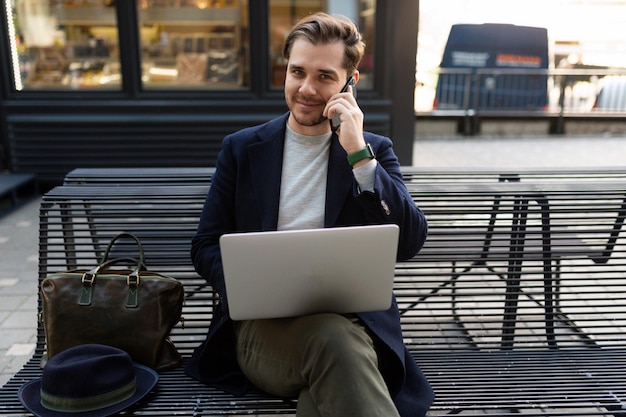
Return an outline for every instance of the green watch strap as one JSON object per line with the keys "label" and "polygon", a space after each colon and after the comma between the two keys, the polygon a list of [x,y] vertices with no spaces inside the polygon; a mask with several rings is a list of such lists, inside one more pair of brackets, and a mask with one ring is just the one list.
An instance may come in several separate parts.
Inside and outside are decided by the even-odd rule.
{"label": "green watch strap", "polygon": [[358,162],[364,159],[373,159],[375,156],[370,144],[368,143],[365,148],[361,150],[351,154],[347,156],[348,163],[352,166]]}

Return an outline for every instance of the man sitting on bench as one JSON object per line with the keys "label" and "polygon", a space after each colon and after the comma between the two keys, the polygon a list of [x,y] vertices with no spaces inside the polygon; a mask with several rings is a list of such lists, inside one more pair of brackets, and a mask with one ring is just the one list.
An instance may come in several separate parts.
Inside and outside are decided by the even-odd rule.
{"label": "man sitting on bench", "polygon": [[359,78],[358,65],[363,55],[365,46],[355,25],[345,18],[319,13],[299,21],[288,35],[284,49],[287,65],[285,96],[290,112],[260,126],[244,129],[225,138],[191,251],[194,267],[221,296],[206,340],[195,352],[186,370],[193,377],[237,395],[246,391],[250,384],[275,395],[298,398],[297,416],[419,417],[425,414],[433,399],[432,389],[403,343],[399,313],[395,300],[387,311],[352,314],[315,314],[291,318],[241,321],[235,322],[229,319],[219,244],[221,234],[236,232],[282,230],[393,223],[401,227],[397,258],[406,259],[415,255],[426,241],[427,225],[424,215],[415,205],[403,182],[399,163],[390,139],[363,131],[363,114],[356,102],[353,89]]}

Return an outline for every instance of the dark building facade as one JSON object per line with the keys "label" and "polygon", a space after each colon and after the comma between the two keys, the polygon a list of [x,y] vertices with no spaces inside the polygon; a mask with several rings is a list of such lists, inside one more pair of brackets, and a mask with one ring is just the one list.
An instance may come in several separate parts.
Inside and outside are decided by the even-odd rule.
{"label": "dark building facade", "polygon": [[369,0],[117,0],[2,0],[3,15],[0,21],[1,172],[36,173],[44,186],[60,183],[67,172],[76,167],[181,167],[214,165],[224,135],[246,126],[261,123],[286,111],[283,94],[284,63],[280,54],[285,33],[297,19],[317,10],[345,14],[358,24],[367,42],[367,52],[361,68],[358,99],[366,117],[366,129],[392,137],[402,164],[411,165],[414,133],[415,60],[417,43],[417,1]]}

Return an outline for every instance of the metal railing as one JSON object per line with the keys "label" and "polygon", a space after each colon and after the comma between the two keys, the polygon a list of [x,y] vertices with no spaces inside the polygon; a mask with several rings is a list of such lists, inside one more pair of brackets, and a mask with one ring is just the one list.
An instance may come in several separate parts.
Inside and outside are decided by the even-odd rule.
{"label": "metal railing", "polygon": [[626,69],[550,69],[546,70],[534,69],[461,69],[437,68],[433,78],[437,80],[433,85],[418,85],[416,92],[416,99],[431,98],[432,108],[416,110],[416,116],[453,117],[463,120],[463,133],[476,134],[480,120],[486,118],[515,118],[538,119],[552,118],[554,122],[551,133],[562,133],[565,117],[583,118],[600,118],[617,119],[626,118]]}
{"label": "metal railing", "polygon": [[434,95],[432,112],[462,113],[487,112],[529,113],[546,112],[553,114],[566,113],[622,114],[626,116],[626,69],[552,69],[548,70],[526,69],[458,69],[440,68],[435,70],[438,80],[436,84],[431,86],[423,85],[418,87],[418,93]]}

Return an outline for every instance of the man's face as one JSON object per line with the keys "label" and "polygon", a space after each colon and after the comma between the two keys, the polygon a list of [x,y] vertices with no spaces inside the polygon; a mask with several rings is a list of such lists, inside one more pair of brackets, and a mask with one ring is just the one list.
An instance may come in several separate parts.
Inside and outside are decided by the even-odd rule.
{"label": "man's face", "polygon": [[322,45],[315,45],[303,39],[297,39],[292,46],[285,81],[285,98],[291,113],[289,119],[289,126],[297,133],[308,135],[317,135],[327,133],[330,129],[328,119],[322,115],[324,109],[329,98],[340,91],[347,79],[347,72],[342,66],[344,51],[344,43],[338,42]]}

